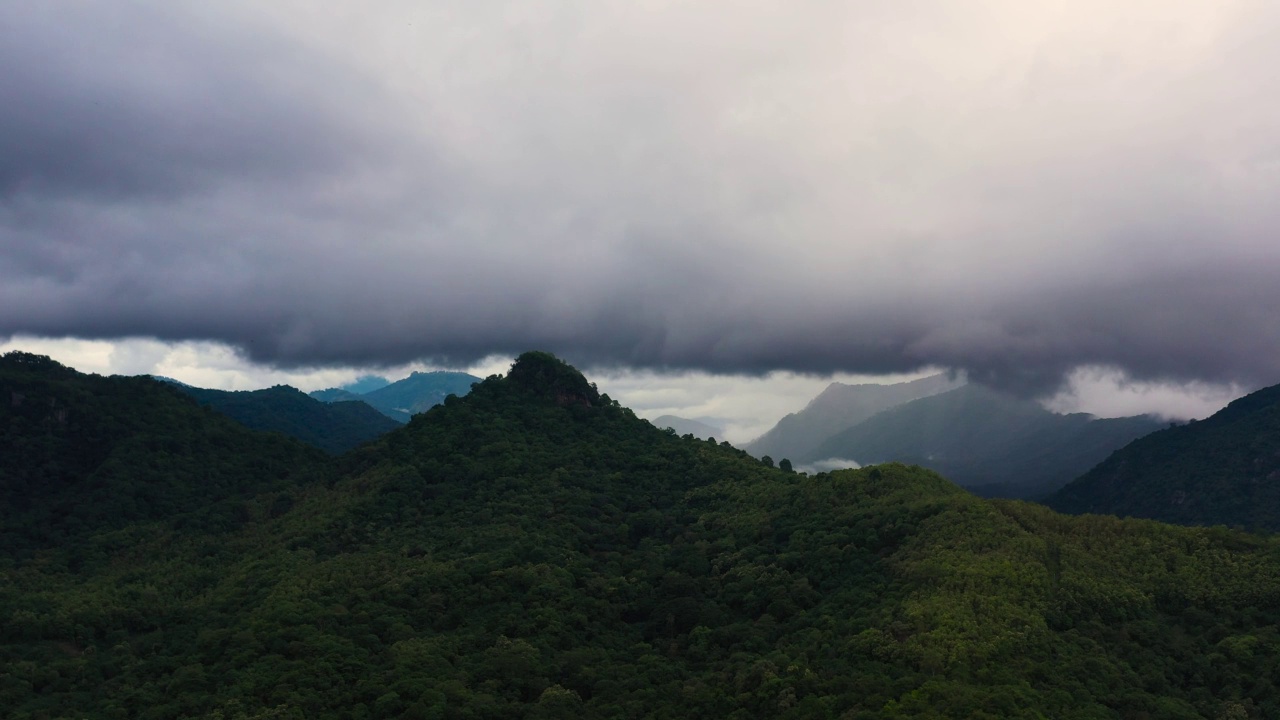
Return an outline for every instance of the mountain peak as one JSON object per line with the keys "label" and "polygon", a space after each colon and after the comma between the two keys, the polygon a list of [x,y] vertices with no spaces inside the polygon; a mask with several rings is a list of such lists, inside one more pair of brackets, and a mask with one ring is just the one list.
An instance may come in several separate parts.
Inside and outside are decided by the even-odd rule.
{"label": "mountain peak", "polygon": [[517,387],[554,399],[557,404],[562,406],[575,405],[590,407],[598,403],[600,397],[597,389],[577,369],[550,353],[542,351],[529,351],[520,355],[513,364],[506,379]]}

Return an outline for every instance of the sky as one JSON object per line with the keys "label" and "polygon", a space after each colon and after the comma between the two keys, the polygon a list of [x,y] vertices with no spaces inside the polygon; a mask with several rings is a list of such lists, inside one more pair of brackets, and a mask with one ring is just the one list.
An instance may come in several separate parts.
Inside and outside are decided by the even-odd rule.
{"label": "sky", "polygon": [[904,378],[941,368],[1038,398],[1057,410],[1202,416],[1238,394],[1280,381],[1280,74],[1280,4],[1250,0],[1207,2],[815,0],[724,2],[312,2],[54,1],[0,4],[0,317],[0,348],[56,348],[64,362],[98,373],[187,368],[224,386],[287,380],[307,389],[371,369],[486,368],[534,347],[555,352],[651,411],[717,419],[739,436],[799,408],[831,379]]}

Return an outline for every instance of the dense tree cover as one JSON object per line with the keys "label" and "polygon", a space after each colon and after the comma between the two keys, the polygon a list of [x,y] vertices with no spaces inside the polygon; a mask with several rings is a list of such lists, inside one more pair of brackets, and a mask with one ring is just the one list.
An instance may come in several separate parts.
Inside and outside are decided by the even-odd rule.
{"label": "dense tree cover", "polygon": [[1180,524],[1223,525],[1270,531],[1280,530],[1280,384],[1240,398],[1209,418],[1165,429],[1140,439],[1119,450],[1046,501],[1052,507],[1066,513],[1103,513],[1156,519]]}
{"label": "dense tree cover", "polygon": [[399,423],[362,401],[323,402],[289,386],[281,385],[261,390],[233,392],[178,385],[180,389],[193,397],[202,405],[206,405],[253,429],[280,432],[334,454],[340,454],[399,427]]}
{"label": "dense tree cover", "polygon": [[494,377],[335,462],[332,481],[302,484],[282,507],[274,490],[247,499],[238,526],[177,528],[179,518],[98,533],[104,560],[72,571],[60,547],[0,567],[0,704],[12,718],[613,718],[617,717],[942,718],[1259,718],[1279,716],[1280,544],[1244,533],[1101,517],[1071,518],[1028,503],[977,499],[931,471],[894,464],[811,477],[768,468],[732,447],[657,430],[599,392],[578,373],[548,354],[527,354],[506,378]]}
{"label": "dense tree cover", "polygon": [[361,386],[354,385],[343,388],[334,388],[312,392],[311,397],[324,402],[334,402],[356,400],[366,402],[388,417],[402,423],[408,422],[412,415],[423,412],[442,403],[448,395],[465,396],[480,378],[462,372],[442,371],[414,372],[404,379],[358,394],[352,390]]}
{"label": "dense tree cover", "polygon": [[11,554],[40,547],[79,547],[73,539],[142,522],[192,513],[187,523],[220,525],[234,522],[241,498],[268,490],[286,492],[327,472],[321,452],[288,438],[255,432],[200,406],[169,384],[147,377],[103,377],[80,374],[45,357],[11,351],[0,358],[0,531],[0,544]]}
{"label": "dense tree cover", "polygon": [[791,459],[808,463],[830,458],[852,459],[864,464],[895,461],[917,464],[937,471],[983,496],[1038,499],[1058,489],[1134,439],[1160,429],[1164,425],[1150,416],[1102,419],[1085,414],[1059,414],[1048,411],[1033,401],[1021,399],[976,384],[912,401],[882,412],[824,441],[809,454]]}

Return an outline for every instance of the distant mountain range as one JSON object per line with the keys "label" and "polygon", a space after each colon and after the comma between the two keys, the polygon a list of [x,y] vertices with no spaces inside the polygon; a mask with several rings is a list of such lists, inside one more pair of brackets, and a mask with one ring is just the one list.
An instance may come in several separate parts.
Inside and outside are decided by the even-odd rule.
{"label": "distant mountain range", "polygon": [[[336,459],[285,436],[251,430],[152,378],[86,376],[39,355],[0,355],[0,700],[5,720],[61,718],[780,718],[1280,718],[1280,537],[1100,516],[1067,517],[1032,503],[976,498],[930,470],[893,463],[808,476],[773,468],[728,445],[674,436],[639,418],[552,355],[520,355],[506,376],[487,378],[466,395]],[[1270,477],[1274,404],[1255,398],[1234,408],[1203,441],[1252,484]],[[1013,422],[989,430],[1018,433]]]}
{"label": "distant mountain range", "polygon": [[407,423],[413,415],[427,410],[441,403],[450,394],[462,396],[469,392],[473,384],[479,382],[480,378],[466,373],[449,371],[433,371],[429,372],[415,372],[403,379],[364,393],[353,392],[351,388],[358,388],[362,385],[349,385],[342,388],[331,388],[310,393],[311,397],[324,402],[361,401],[367,403],[388,417],[401,423]]}
{"label": "distant mountain range", "polygon": [[1047,499],[1046,504],[1061,512],[1110,514],[1154,519],[1181,524],[1242,526],[1253,530],[1280,531],[1280,384],[1242,397],[1207,419],[1165,429],[1132,442]]}
{"label": "distant mountain range", "polygon": [[787,415],[765,434],[742,447],[756,457],[770,456],[776,460],[787,458],[794,460],[811,456],[814,450],[826,439],[883,411],[910,401],[948,391],[963,385],[963,381],[952,378],[944,373],[912,381],[894,384],[864,384],[854,385],[832,383],[800,412]]}
{"label": "distant mountain range", "polygon": [[[147,377],[83,375],[46,357],[13,351],[0,357],[0,546],[12,554],[29,547],[69,547],[68,538],[83,537],[137,523],[149,523],[185,515],[187,531],[218,532],[228,517],[241,517],[244,499],[265,493],[284,493],[320,477],[325,454],[292,438],[254,431],[214,410],[201,407],[182,388]],[[283,496],[264,498],[268,505]],[[83,560],[72,556],[71,567]]]}
{"label": "distant mountain range", "polygon": [[723,439],[724,432],[721,428],[699,421],[672,415],[664,415],[656,418],[651,421],[654,426],[662,429],[669,428],[675,431],[677,435],[682,437],[691,433],[696,438],[705,440],[713,437]]}
{"label": "distant mountain range", "polygon": [[1151,416],[1099,419],[1087,414],[1055,414],[1033,401],[1024,400],[973,383],[950,391],[915,400],[884,411],[822,441],[807,453],[791,459],[810,464],[830,458],[849,458],[863,465],[893,461],[916,464],[938,471],[956,483],[986,496],[1038,498],[1058,489],[1134,439],[1160,429],[1165,425]]}
{"label": "distant mountain range", "polygon": [[334,454],[340,454],[396,428],[401,425],[362,401],[324,403],[290,386],[282,385],[260,390],[236,392],[197,388],[176,382],[176,387],[194,398],[202,405],[206,405],[253,429],[280,432]]}

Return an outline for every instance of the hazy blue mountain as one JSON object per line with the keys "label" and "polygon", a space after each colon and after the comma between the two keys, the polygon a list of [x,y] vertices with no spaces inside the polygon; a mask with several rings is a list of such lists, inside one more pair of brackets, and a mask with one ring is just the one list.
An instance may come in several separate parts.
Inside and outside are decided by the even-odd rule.
{"label": "hazy blue mountain", "polygon": [[450,394],[464,396],[469,393],[473,384],[479,382],[480,378],[462,372],[442,371],[414,372],[408,377],[361,396],[363,400],[394,419],[407,422],[412,415],[423,412],[441,403]]}
{"label": "hazy blue mountain", "polygon": [[718,438],[723,438],[723,429],[703,422],[672,415],[664,415],[651,420],[652,424],[660,429],[671,428],[680,436],[691,434],[699,439]]}
{"label": "hazy blue mountain", "polygon": [[309,396],[319,401],[328,403],[358,401],[359,402],[364,402],[364,398],[360,395],[342,388],[330,388],[311,392]]}
{"label": "hazy blue mountain", "polygon": [[391,381],[386,378],[375,375],[365,375],[352,382],[341,386],[339,389],[347,391],[356,395],[362,395],[385,387],[391,384]]}
{"label": "hazy blue mountain", "polygon": [[429,372],[415,372],[403,379],[362,394],[353,393],[347,386],[310,392],[311,397],[324,402],[334,402],[348,400],[359,400],[367,403],[388,417],[402,423],[407,422],[414,415],[441,403],[450,394],[462,396],[467,394],[474,383],[479,382],[479,378],[466,373],[449,371],[433,371]]}
{"label": "hazy blue mountain", "polygon": [[399,424],[365,402],[322,402],[290,386],[282,385],[260,390],[231,392],[180,385],[180,389],[210,407],[253,429],[280,432],[334,454],[340,454],[396,428]]}
{"label": "hazy blue mountain", "polygon": [[744,445],[744,449],[757,457],[768,455],[775,459],[808,457],[815,448],[828,438],[869,418],[878,413],[906,402],[955,389],[964,383],[944,374],[940,374],[908,382],[893,384],[854,384],[832,383],[800,412],[787,415],[762,436]]}
{"label": "hazy blue mountain", "polygon": [[1207,419],[1164,429],[1132,442],[1047,499],[1046,503],[1061,512],[1109,514],[1157,519],[1180,524],[1226,525],[1271,531],[1280,531],[1280,384],[1242,397]]}
{"label": "hazy blue mountain", "polygon": [[864,465],[892,461],[913,463],[938,471],[960,485],[990,496],[1037,498],[1056,490],[1131,441],[1165,426],[1150,416],[1102,419],[1086,414],[1056,414],[1035,403],[973,384],[913,401],[885,411],[822,442],[800,461],[808,464],[830,458],[849,458]]}

